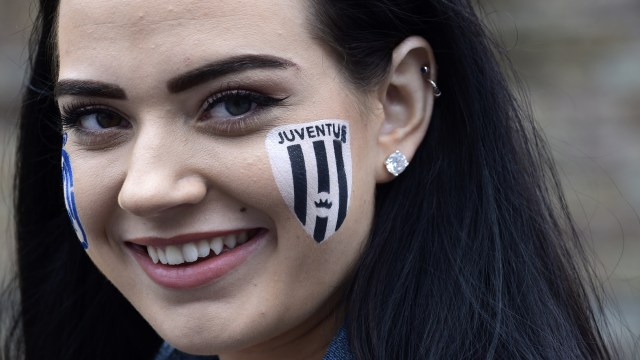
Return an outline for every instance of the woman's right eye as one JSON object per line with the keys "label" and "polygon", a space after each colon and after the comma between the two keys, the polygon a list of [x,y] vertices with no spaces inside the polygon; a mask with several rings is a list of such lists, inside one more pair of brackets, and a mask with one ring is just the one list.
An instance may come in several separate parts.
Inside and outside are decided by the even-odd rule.
{"label": "woman's right eye", "polygon": [[121,115],[114,111],[93,105],[89,104],[73,104],[71,105],[63,106],[61,110],[61,123],[64,128],[90,132],[103,131],[114,128],[120,128],[129,127],[128,121]]}
{"label": "woman's right eye", "polygon": [[93,131],[97,131],[115,127],[119,127],[124,125],[125,120],[120,116],[116,114],[109,112],[99,111],[95,111],[95,112],[79,116],[77,120],[78,126],[84,130]]}
{"label": "woman's right eye", "polygon": [[75,143],[88,148],[99,149],[113,146],[122,140],[127,130],[131,128],[131,123],[122,115],[115,111],[100,105],[83,103],[76,103],[62,106],[60,110],[62,130],[70,133]]}

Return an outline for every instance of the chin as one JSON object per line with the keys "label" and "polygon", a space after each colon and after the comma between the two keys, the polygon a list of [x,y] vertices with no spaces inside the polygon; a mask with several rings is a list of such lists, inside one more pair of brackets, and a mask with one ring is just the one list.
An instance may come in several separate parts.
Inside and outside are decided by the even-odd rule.
{"label": "chin", "polygon": [[225,334],[220,334],[210,323],[204,324],[193,324],[172,322],[165,319],[159,326],[151,325],[162,338],[174,347],[184,352],[195,355],[214,355],[218,353],[241,348],[241,339],[230,332],[222,330]]}
{"label": "chin", "polygon": [[222,318],[218,315],[204,316],[202,309],[182,309],[169,307],[170,315],[160,316],[154,314],[149,316],[143,315],[161,338],[179,350],[194,355],[214,355],[225,352],[234,352],[248,347],[255,343],[254,340],[259,338],[255,332],[255,325],[250,329],[242,329],[242,325],[227,318]]}

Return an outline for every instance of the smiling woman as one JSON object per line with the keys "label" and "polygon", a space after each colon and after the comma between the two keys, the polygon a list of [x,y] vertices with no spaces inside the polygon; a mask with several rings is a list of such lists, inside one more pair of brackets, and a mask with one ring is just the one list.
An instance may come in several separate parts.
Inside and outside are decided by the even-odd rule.
{"label": "smiling woman", "polygon": [[163,2],[131,1],[42,0],[34,38],[32,74],[23,105],[17,178],[17,223],[22,307],[7,356],[39,359],[189,359],[191,354],[231,359],[456,359],[460,358],[601,359],[609,357],[587,299],[592,285],[578,240],[558,189],[552,165],[538,133],[507,87],[482,26],[467,1],[229,1],[191,0]]}

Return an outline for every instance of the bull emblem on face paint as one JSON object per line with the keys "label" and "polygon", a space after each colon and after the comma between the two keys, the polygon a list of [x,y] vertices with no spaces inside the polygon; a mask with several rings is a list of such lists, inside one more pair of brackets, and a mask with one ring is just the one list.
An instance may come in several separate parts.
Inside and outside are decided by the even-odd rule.
{"label": "bull emblem on face paint", "polygon": [[83,228],[76,208],[74,188],[73,181],[73,177],[70,159],[68,154],[64,149],[67,140],[67,136],[66,132],[63,136],[63,148],[61,152],[61,160],[64,196],[65,205],[74,230],[84,249],[88,249],[88,243],[86,234]]}
{"label": "bull emblem on face paint", "polygon": [[316,122],[279,127],[271,130],[267,136],[265,143],[269,154],[275,180],[285,201],[307,232],[318,242],[325,240],[338,230],[344,221],[349,204],[351,185],[351,155],[347,121],[341,120],[321,120]]}

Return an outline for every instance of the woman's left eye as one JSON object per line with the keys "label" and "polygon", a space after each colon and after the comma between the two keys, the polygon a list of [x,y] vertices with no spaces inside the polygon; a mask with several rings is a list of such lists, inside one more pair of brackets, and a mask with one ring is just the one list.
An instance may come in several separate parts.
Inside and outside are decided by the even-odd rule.
{"label": "woman's left eye", "polygon": [[206,100],[202,113],[205,120],[210,119],[215,119],[223,121],[230,118],[241,117],[261,108],[272,107],[286,98],[276,98],[249,91],[240,90],[236,90],[212,96]]}
{"label": "woman's left eye", "polygon": [[229,99],[215,105],[209,111],[209,115],[217,118],[222,117],[227,117],[230,115],[234,117],[243,115],[256,108],[257,104],[247,97],[234,97],[236,98]]}

